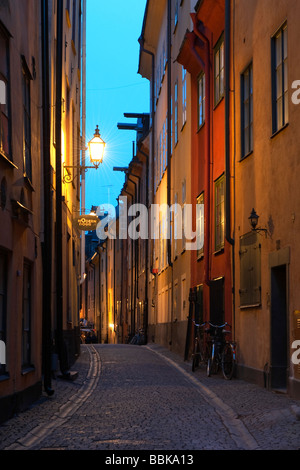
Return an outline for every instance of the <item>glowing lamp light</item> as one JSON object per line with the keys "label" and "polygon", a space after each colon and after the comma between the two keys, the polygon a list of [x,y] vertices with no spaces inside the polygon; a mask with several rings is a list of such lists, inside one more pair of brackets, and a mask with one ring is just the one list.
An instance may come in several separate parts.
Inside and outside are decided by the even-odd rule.
{"label": "glowing lamp light", "polygon": [[97,125],[93,139],[88,143],[89,152],[90,156],[90,159],[93,165],[94,165],[97,169],[102,162],[103,162],[103,158],[105,146],[106,145],[102,138],[101,138],[99,129]]}

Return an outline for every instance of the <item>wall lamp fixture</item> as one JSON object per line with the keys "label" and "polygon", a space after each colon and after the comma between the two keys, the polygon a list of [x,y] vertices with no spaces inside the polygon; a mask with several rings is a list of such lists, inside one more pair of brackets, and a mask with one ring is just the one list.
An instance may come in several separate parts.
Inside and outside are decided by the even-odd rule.
{"label": "wall lamp fixture", "polygon": [[89,169],[98,169],[100,165],[103,161],[104,150],[106,144],[101,137],[99,129],[97,124],[94,136],[88,144],[88,148],[85,150],[89,150],[90,160],[93,166],[87,166],[77,165],[73,166],[63,165],[64,171],[63,183],[72,183],[78,175],[76,174],[72,174],[71,170],[77,170],[80,174],[87,171]]}
{"label": "wall lamp fixture", "polygon": [[254,208],[253,208],[249,218],[249,221],[253,232],[261,233],[261,232],[265,233],[265,236],[266,238],[271,235],[270,234],[267,228],[258,227],[258,223],[259,217],[256,212]]}

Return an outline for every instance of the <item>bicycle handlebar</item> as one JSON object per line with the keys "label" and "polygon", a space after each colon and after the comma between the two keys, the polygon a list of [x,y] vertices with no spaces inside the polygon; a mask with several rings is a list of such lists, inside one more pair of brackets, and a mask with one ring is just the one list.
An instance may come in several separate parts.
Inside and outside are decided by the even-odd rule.
{"label": "bicycle handlebar", "polygon": [[219,329],[226,327],[224,326],[229,326],[231,329],[231,325],[230,325],[226,322],[222,325],[215,325],[210,322],[208,322],[211,327],[216,328],[221,328]]}
{"label": "bicycle handlebar", "polygon": [[197,327],[201,327],[205,326],[207,322],[201,323],[203,324],[198,324],[193,320],[192,320],[195,326]]}

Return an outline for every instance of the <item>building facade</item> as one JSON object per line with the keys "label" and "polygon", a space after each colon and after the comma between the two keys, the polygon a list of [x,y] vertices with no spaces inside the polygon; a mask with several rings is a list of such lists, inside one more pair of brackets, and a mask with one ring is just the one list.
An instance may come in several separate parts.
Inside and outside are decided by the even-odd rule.
{"label": "building facade", "polygon": [[1,199],[1,225],[6,228],[0,234],[1,298],[0,339],[5,345],[5,358],[0,369],[0,420],[5,420],[40,396],[44,382],[45,391],[51,396],[54,392],[51,381],[55,356],[59,358],[61,372],[65,374],[78,355],[79,328],[78,265],[80,232],[73,228],[73,217],[79,209],[80,189],[80,178],[75,178],[71,184],[66,183],[68,172],[64,165],[76,165],[81,155],[81,46],[82,4],[81,0],[59,2],[48,0],[20,2],[16,0],[6,0],[0,6],[1,64],[1,78],[5,91],[5,100],[1,100],[1,140],[0,163]]}
{"label": "building facade", "polygon": [[[287,390],[291,395],[299,397],[299,365],[292,363],[293,342],[299,338],[299,302],[297,285],[299,277],[299,245],[297,241],[299,222],[297,215],[299,196],[299,140],[297,130],[299,122],[299,106],[293,102],[293,82],[299,78],[299,69],[295,46],[300,38],[297,25],[300,12],[298,2],[278,1],[275,9],[272,1],[247,3],[239,0],[232,12],[233,35],[232,42],[234,57],[232,64],[232,86],[235,90],[235,99],[233,106],[235,121],[231,122],[232,133],[235,137],[235,151],[233,155],[235,166],[235,231],[236,247],[235,254],[236,276],[235,293],[236,315],[236,334],[239,345],[239,356],[240,374],[272,389]],[[249,219],[253,209],[259,217],[257,227],[264,231],[252,231]]]}
{"label": "building facade", "polygon": [[21,408],[40,394],[42,386],[41,338],[42,332],[42,275],[42,257],[41,244],[42,222],[41,190],[40,179],[42,170],[41,125],[41,116],[39,106],[41,102],[40,83],[41,78],[39,40],[40,34],[39,30],[40,12],[34,1],[24,2],[1,2],[0,15],[1,58],[1,81],[5,86],[5,95],[1,102],[1,143],[0,158],[1,210],[0,217],[2,229],[0,236],[1,295],[0,338],[5,344],[6,352],[5,363],[0,365],[0,420],[6,419],[14,410],[14,406]]}
{"label": "building facade", "polygon": [[[189,14],[196,2],[149,1],[147,3],[140,42],[141,46],[139,73],[150,81],[152,93],[151,100],[152,120],[151,124],[149,177],[151,184],[149,193],[151,204],[160,206],[162,210],[157,214],[155,224],[158,228],[157,233],[152,236],[150,251],[150,266],[148,316],[149,337],[179,352],[183,351],[186,341],[189,308],[188,303],[191,269],[190,271],[191,254],[186,248],[187,237],[184,228],[182,215],[187,205],[191,204],[191,162],[192,158],[191,147],[191,102],[189,98],[191,91],[190,77],[185,68],[176,60],[187,28],[191,27],[192,21]],[[170,218],[163,210],[170,210]]]}

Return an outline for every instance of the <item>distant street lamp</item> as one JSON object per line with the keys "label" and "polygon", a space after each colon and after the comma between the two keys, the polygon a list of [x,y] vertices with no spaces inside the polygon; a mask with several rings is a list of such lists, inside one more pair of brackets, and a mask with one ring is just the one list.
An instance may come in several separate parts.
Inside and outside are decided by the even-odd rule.
{"label": "distant street lamp", "polygon": [[104,151],[106,144],[101,137],[98,125],[96,127],[94,136],[88,144],[89,153],[91,162],[93,166],[85,166],[79,165],[71,166],[63,165],[64,170],[64,174],[63,183],[72,183],[77,176],[74,172],[72,176],[71,170],[77,169],[81,174],[82,171],[86,172],[89,169],[98,169],[100,165],[103,161]]}

